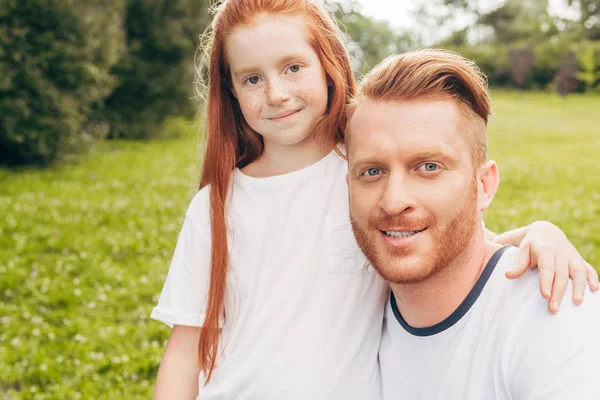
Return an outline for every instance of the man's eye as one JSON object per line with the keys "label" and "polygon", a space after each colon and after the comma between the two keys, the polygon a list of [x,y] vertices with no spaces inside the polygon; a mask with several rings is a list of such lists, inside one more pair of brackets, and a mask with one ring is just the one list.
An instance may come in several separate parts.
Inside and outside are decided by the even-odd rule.
{"label": "man's eye", "polygon": [[288,70],[293,73],[297,73],[302,68],[298,65],[293,65],[289,67]]}
{"label": "man's eye", "polygon": [[425,163],[418,168],[427,172],[434,172],[438,170],[440,168],[439,165],[438,165],[434,163]]}
{"label": "man's eye", "polygon": [[248,77],[247,81],[249,84],[254,85],[258,83],[259,81],[259,77],[255,76],[253,76],[249,78]]}
{"label": "man's eye", "polygon": [[379,175],[381,172],[382,171],[378,168],[370,168],[366,170],[365,170],[362,175],[365,176],[371,177]]}

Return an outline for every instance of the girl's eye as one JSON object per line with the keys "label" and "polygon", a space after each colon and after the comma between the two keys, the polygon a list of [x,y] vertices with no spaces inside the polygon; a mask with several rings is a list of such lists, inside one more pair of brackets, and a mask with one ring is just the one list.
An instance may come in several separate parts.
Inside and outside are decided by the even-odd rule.
{"label": "girl's eye", "polygon": [[381,172],[382,171],[378,168],[369,168],[362,173],[363,176],[371,177],[379,175]]}
{"label": "girl's eye", "polygon": [[248,77],[247,81],[249,84],[254,85],[258,83],[259,81],[259,77],[255,76],[253,76],[249,78]]}
{"label": "girl's eye", "polygon": [[438,165],[434,163],[425,163],[418,168],[427,172],[434,172],[440,169],[439,165]]}
{"label": "girl's eye", "polygon": [[295,73],[299,72],[301,68],[299,65],[293,65],[288,68],[288,69],[290,72]]}

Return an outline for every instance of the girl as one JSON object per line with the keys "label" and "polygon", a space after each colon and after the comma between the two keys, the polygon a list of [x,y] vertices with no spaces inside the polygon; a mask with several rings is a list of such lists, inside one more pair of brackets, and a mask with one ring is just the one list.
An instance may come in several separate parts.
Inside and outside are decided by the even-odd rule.
{"label": "girl", "polygon": [[[309,0],[228,0],[219,6],[213,22],[209,58],[209,82],[207,104],[207,147],[199,191],[189,205],[163,291],[151,317],[174,326],[158,374],[155,399],[196,399],[233,399],[378,399],[380,382],[377,357],[387,285],[371,268],[354,240],[349,221],[345,160],[339,155],[345,123],[344,108],[356,85],[337,26],[320,6]],[[556,227],[540,232],[528,232],[529,227],[505,236],[511,239],[526,237],[535,260],[537,247],[551,241],[556,251],[542,245],[545,254],[554,257],[553,251],[570,254],[573,275],[584,272],[575,285],[585,284],[585,267],[575,268],[581,259]],[[562,295],[562,280],[556,279],[554,295]],[[569,262],[555,268],[558,272],[568,269]],[[554,265],[544,265],[552,270],[554,279]]]}

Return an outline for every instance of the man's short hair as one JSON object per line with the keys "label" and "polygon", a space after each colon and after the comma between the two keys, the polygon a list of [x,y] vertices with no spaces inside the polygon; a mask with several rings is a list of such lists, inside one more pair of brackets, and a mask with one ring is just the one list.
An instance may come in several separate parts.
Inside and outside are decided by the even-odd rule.
{"label": "man's short hair", "polygon": [[348,111],[350,119],[354,110],[361,100],[368,99],[379,101],[408,101],[422,99],[432,99],[437,100],[450,99],[454,100],[462,112],[467,126],[473,139],[473,163],[478,166],[486,162],[487,152],[486,128],[491,109],[487,88],[487,78],[475,63],[455,53],[446,50],[426,49],[388,57],[361,80],[357,93],[350,103]]}

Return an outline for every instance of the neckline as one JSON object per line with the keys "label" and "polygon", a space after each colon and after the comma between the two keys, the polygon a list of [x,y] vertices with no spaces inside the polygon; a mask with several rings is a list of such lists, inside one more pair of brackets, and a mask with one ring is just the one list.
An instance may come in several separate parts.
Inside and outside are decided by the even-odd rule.
{"label": "neckline", "polygon": [[317,161],[301,169],[287,173],[268,177],[257,178],[244,174],[238,167],[234,171],[234,178],[240,183],[258,187],[264,187],[279,186],[290,181],[300,180],[312,174],[319,169],[322,164],[326,163],[330,159],[338,155],[334,149],[318,161]]}
{"label": "neckline", "polygon": [[482,272],[476,283],[467,296],[459,306],[452,314],[442,321],[432,326],[421,328],[416,328],[409,325],[402,316],[398,308],[393,292],[390,292],[390,302],[391,308],[396,319],[403,329],[413,336],[424,337],[432,336],[440,333],[452,327],[463,318],[475,303],[479,297],[499,261],[506,250],[512,246],[507,245],[495,251]]}

